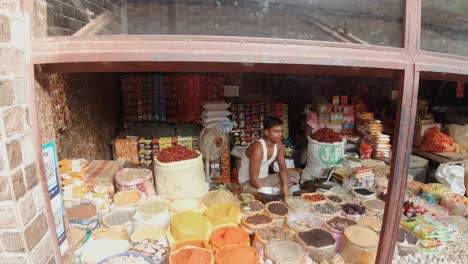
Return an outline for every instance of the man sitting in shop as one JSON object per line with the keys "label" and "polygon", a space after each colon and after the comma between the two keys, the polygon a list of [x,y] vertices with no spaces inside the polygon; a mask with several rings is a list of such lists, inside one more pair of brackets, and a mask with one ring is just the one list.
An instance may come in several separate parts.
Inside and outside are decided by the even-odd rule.
{"label": "man sitting in shop", "polygon": [[[296,171],[288,173],[286,166],[282,142],[283,136],[283,132],[282,121],[275,117],[267,117],[264,122],[264,136],[250,145],[243,154],[239,171],[239,182],[244,193],[250,193],[257,197],[258,194],[257,189],[264,187],[276,187],[281,189],[285,197],[289,195],[289,188],[290,182],[298,183],[300,175]],[[279,173],[269,175],[269,166],[276,160],[279,166]]]}

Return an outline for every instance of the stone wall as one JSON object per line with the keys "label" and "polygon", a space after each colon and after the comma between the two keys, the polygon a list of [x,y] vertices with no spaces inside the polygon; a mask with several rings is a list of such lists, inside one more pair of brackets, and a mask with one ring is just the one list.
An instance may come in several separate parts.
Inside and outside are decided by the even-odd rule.
{"label": "stone wall", "polygon": [[40,264],[47,263],[54,263],[54,243],[52,239],[53,233],[49,230],[45,208],[44,193],[39,178],[39,172],[34,148],[31,124],[29,114],[29,92],[27,80],[27,67],[29,55],[29,44],[27,43],[29,28],[25,23],[26,19],[23,13],[24,8],[20,3],[26,2],[18,0],[1,0],[0,5],[0,56],[3,60],[0,64],[0,201],[0,263],[5,264],[28,263]]}
{"label": "stone wall", "polygon": [[57,36],[72,35],[85,25],[90,22],[90,20],[100,15],[102,12],[107,11],[111,13],[112,17],[112,22],[101,32],[98,34],[106,35],[119,34],[121,31],[121,11],[120,7],[122,0],[46,0],[47,4],[47,16],[48,36]]}

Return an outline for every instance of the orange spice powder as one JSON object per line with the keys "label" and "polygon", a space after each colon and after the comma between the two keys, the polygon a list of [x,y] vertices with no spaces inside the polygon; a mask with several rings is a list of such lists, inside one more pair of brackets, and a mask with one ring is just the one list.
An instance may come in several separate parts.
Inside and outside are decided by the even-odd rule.
{"label": "orange spice powder", "polygon": [[259,260],[256,250],[254,248],[247,246],[229,246],[223,248],[216,253],[215,260],[215,264],[258,264]]}
{"label": "orange spice powder", "polygon": [[170,259],[169,263],[172,264],[211,264],[212,258],[212,256],[210,252],[206,250],[195,248],[184,248],[177,251],[170,255]]}
{"label": "orange spice powder", "polygon": [[249,236],[242,228],[238,227],[226,226],[228,227],[223,227],[218,229],[213,232],[211,236],[210,243],[214,248],[221,248],[226,246],[235,245],[249,245],[250,241]]}

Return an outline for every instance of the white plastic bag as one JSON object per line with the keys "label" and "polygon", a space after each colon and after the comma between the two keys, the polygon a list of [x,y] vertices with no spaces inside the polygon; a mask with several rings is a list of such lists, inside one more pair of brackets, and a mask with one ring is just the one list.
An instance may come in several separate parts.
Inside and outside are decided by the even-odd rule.
{"label": "white plastic bag", "polygon": [[329,143],[325,143],[319,142],[308,137],[307,163],[306,167],[303,172],[301,183],[305,182],[314,178],[320,178],[322,175],[324,169],[334,165],[340,164],[343,159],[344,153],[345,139],[341,142]]}
{"label": "white plastic bag", "polygon": [[464,196],[465,191],[464,180],[464,170],[463,166],[450,163],[444,163],[439,166],[435,172],[435,176],[438,181],[450,187],[451,193],[456,193]]}

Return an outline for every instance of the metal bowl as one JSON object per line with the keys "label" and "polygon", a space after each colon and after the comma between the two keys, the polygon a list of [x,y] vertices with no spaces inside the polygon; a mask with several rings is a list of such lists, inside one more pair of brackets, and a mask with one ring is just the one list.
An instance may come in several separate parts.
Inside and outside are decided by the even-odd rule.
{"label": "metal bowl", "polygon": [[259,195],[259,199],[264,203],[272,202],[273,201],[277,201],[281,199],[283,195],[282,191],[280,188],[268,187],[262,187],[257,190]]}

